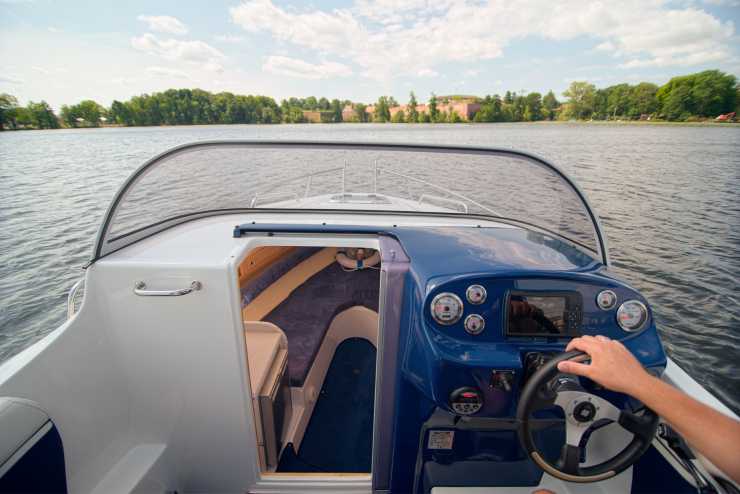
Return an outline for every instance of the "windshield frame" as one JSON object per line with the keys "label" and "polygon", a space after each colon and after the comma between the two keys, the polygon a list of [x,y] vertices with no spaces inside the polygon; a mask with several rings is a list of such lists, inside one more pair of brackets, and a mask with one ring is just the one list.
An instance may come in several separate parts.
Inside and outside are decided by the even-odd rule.
{"label": "windshield frame", "polygon": [[[606,266],[610,265],[607,242],[599,219],[581,188],[558,166],[535,154],[519,150],[491,147],[456,145],[415,144],[380,142],[284,140],[229,139],[225,140],[206,140],[183,144],[169,149],[151,158],[133,172],[119,188],[107,209],[96,239],[93,256],[88,265],[106,256],[152,235],[186,222],[206,217],[228,214],[251,212],[263,213],[268,212],[293,213],[322,212],[337,214],[365,214],[376,215],[394,214],[428,216],[445,216],[469,218],[477,218],[506,223],[510,223],[530,229],[542,230],[601,256],[601,262]],[[365,149],[395,151],[441,153],[517,157],[531,162],[552,171],[566,183],[578,197],[592,224],[596,242],[600,252],[560,234],[520,220],[503,217],[462,213],[447,214],[443,213],[372,210],[312,209],[277,209],[249,207],[233,209],[217,209],[177,215],[118,236],[107,238],[119,204],[128,192],[146,172],[156,166],[160,161],[177,154],[207,147],[338,149]],[[106,249],[106,239],[108,244],[115,244]]]}

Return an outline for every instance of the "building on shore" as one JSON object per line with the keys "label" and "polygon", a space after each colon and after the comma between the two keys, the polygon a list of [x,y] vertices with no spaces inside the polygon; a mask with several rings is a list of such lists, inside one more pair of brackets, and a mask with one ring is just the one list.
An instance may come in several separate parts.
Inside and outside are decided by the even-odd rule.
{"label": "building on shore", "polygon": [[[481,106],[477,97],[467,96],[461,97],[447,96],[438,97],[437,110],[440,114],[444,113],[449,115],[453,112],[457,114],[462,120],[469,121],[473,119],[476,113],[480,110]],[[407,115],[409,109],[408,105],[401,105],[388,108],[390,116],[392,119],[397,113],[402,112]],[[417,114],[430,114],[430,109],[428,104],[417,104],[416,108]],[[375,105],[370,105],[365,109],[369,116],[368,120],[373,120],[375,115]]]}
{"label": "building on shore", "polygon": [[314,123],[329,123],[333,122],[334,112],[332,111],[310,110],[305,110],[302,112],[304,118],[307,122]]}

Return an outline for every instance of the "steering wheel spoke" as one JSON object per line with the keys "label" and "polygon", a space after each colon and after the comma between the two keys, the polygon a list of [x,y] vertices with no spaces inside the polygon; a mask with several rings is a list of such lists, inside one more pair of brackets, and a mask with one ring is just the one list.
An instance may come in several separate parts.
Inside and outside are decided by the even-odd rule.
{"label": "steering wheel spoke", "polygon": [[653,413],[648,411],[643,415],[638,415],[625,410],[621,410],[617,421],[621,427],[643,440],[651,441],[656,429],[655,421],[655,417]]}
{"label": "steering wheel spoke", "polygon": [[575,446],[570,444],[565,444],[561,450],[560,456],[556,463],[556,468],[569,475],[580,475],[580,470],[579,464],[582,456],[582,450],[579,446]]}

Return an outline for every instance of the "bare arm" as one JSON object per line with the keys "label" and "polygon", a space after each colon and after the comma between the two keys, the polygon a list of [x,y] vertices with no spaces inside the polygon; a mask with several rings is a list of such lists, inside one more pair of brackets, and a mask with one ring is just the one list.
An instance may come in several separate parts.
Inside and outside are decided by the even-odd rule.
{"label": "bare arm", "polygon": [[572,340],[566,350],[580,350],[589,354],[591,358],[590,365],[571,361],[561,362],[558,367],[561,372],[584,376],[611,390],[628,394],[635,397],[662,417],[693,447],[736,482],[740,483],[740,422],[694,399],[663,381],[648,374],[628,349],[619,342],[600,336],[586,336]]}

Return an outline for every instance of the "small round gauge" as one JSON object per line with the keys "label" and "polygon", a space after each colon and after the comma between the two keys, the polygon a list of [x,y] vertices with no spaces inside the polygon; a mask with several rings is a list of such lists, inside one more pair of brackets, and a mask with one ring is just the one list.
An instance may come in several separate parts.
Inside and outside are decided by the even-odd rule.
{"label": "small round gauge", "polygon": [[615,307],[617,300],[617,295],[611,290],[602,290],[597,296],[597,305],[603,310],[609,310]]}
{"label": "small round gauge", "polygon": [[438,323],[444,325],[452,325],[459,321],[463,313],[463,302],[458,296],[452,293],[446,292],[438,295],[434,298],[431,304],[431,311],[433,319]]}
{"label": "small round gauge", "polygon": [[648,312],[646,307],[642,302],[635,300],[628,300],[620,306],[617,312],[617,322],[624,330],[632,332],[640,330],[645,324],[648,317]]}
{"label": "small round gauge", "polygon": [[487,297],[487,293],[484,287],[480,285],[475,284],[468,287],[466,291],[466,297],[468,301],[472,304],[477,305],[484,303]]}
{"label": "small round gauge", "polygon": [[479,389],[472,387],[463,387],[452,392],[449,398],[450,405],[454,412],[460,415],[471,415],[477,413],[483,407],[483,395]]}
{"label": "small round gauge", "polygon": [[464,323],[464,328],[469,334],[473,335],[477,335],[483,332],[485,325],[485,319],[481,315],[477,314],[470,314],[465,318]]}

